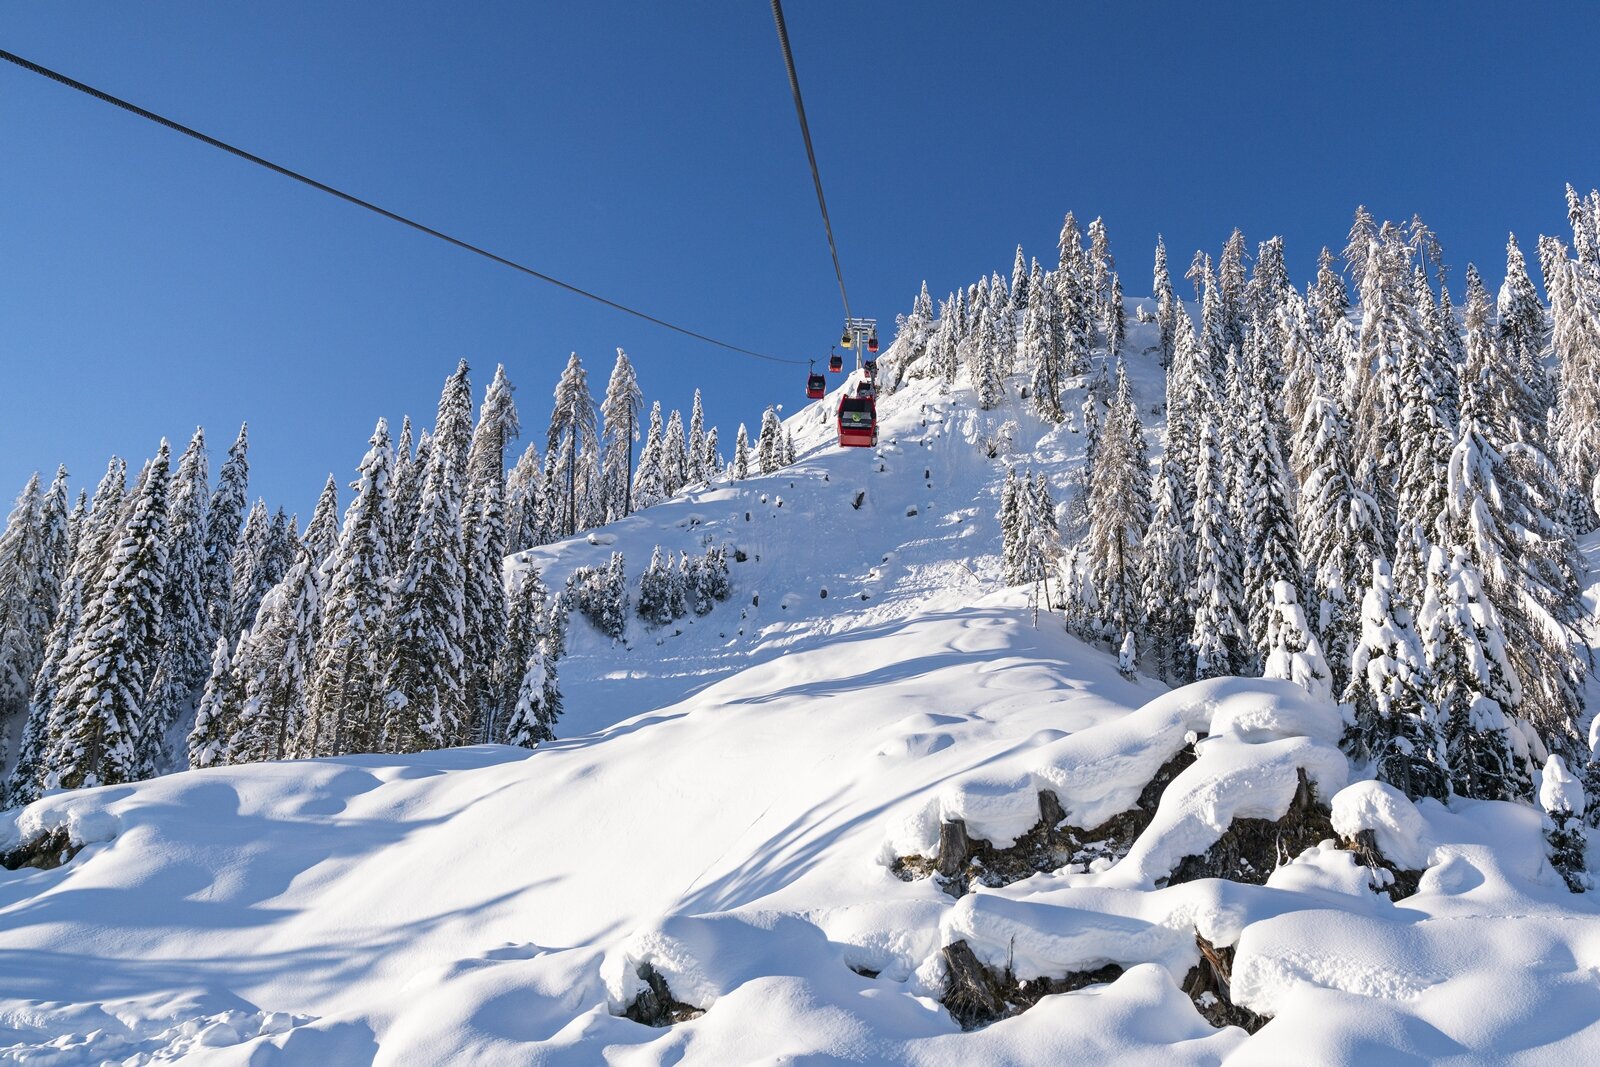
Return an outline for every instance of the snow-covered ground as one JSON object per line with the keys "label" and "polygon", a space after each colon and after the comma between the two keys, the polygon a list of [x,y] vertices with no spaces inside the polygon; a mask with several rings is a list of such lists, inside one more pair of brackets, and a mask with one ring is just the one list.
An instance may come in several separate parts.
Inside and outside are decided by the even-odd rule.
{"label": "snow-covered ground", "polygon": [[[707,616],[656,629],[634,620],[623,648],[574,617],[560,740],[531,752],[495,747],[223,768],[48,798],[0,825],[0,848],[61,826],[82,850],[60,869],[0,872],[0,1062],[261,1064],[1294,1063],[1581,1063],[1600,1058],[1600,914],[1549,868],[1536,812],[1510,803],[1413,804],[1353,772],[1337,748],[1338,714],[1285,683],[1220,680],[1178,691],[1118,675],[1114,657],[1078,642],[998,579],[997,495],[1007,462],[1046,471],[1062,497],[1082,442],[1069,428],[1046,435],[1019,407],[987,413],[918,382],[881,402],[881,447],[843,450],[831,444],[830,398],[790,416],[802,457],[783,472],[692,492],[597,533],[518,557],[555,588],[571,570],[623,550],[636,577],[655,545],[693,551],[708,536],[738,547],[733,597]],[[931,879],[900,880],[895,858],[933,854],[948,819],[1003,850],[1039,818],[1039,790],[1054,791],[1071,826],[1091,827],[1134,808],[1151,775],[1186,748],[1194,752],[1125,854],[951,897]],[[1208,878],[1167,885],[1179,860],[1206,852],[1234,818],[1276,819],[1291,805],[1301,770],[1331,807],[1338,835],[1367,831],[1396,866],[1424,871],[1418,892],[1395,903],[1370,887],[1385,876],[1330,843],[1288,856],[1262,887]],[[1122,975],[966,1033],[943,1007],[943,947],[960,939],[985,963],[1032,979],[1119,965]],[[1273,1020],[1256,1034],[1209,1024],[1179,986],[1201,957],[1196,937],[1233,947],[1232,1002]],[[621,1017],[644,986],[645,963],[700,1017],[659,1029]],[[1015,418],[1023,451],[995,461],[975,441]],[[1143,412],[1161,395],[1153,357],[1132,357]]]}

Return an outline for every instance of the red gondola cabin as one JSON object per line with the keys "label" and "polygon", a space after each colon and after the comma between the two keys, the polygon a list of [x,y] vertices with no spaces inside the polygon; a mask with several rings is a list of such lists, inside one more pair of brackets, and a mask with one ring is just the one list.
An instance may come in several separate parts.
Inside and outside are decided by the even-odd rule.
{"label": "red gondola cabin", "polygon": [[814,399],[824,398],[826,391],[826,379],[824,375],[819,373],[813,373],[808,376],[807,393],[807,398]]}
{"label": "red gondola cabin", "polygon": [[878,438],[874,399],[870,397],[846,397],[841,398],[837,412],[837,426],[840,446],[871,447],[876,445]]}
{"label": "red gondola cabin", "polygon": [[835,373],[840,373],[843,368],[843,357],[837,353],[830,354],[828,367],[830,372]]}

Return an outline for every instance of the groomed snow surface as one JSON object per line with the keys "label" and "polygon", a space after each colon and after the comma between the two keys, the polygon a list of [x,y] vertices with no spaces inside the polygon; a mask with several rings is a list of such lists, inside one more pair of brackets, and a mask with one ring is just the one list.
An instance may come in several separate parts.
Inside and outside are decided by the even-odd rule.
{"label": "groomed snow surface", "polygon": [[[1119,676],[1113,656],[1079,643],[998,579],[997,493],[1005,465],[982,456],[974,441],[1009,418],[1033,447],[1007,461],[1049,473],[1060,497],[1082,447],[1069,428],[1046,434],[1019,408],[986,413],[919,383],[880,401],[881,447],[843,451],[829,443],[830,398],[791,417],[802,459],[782,472],[690,493],[588,537],[531,552],[511,566],[538,566],[550,585],[620,549],[637,576],[655,545],[693,551],[709,536],[739,548],[734,597],[704,617],[653,629],[634,619],[622,648],[574,617],[561,740],[530,751],[487,746],[408,757],[366,756],[187,772],[139,784],[53,796],[0,821],[0,849],[61,826],[82,850],[60,869],[0,872],[0,1062],[258,1064],[940,1064],[1600,1062],[1600,919],[1588,896],[1571,895],[1546,860],[1539,813],[1504,803],[1414,804],[1348,765],[1337,747],[1340,716],[1288,683],[1224,679],[1178,690]],[[889,870],[895,856],[933,853],[946,819],[1003,848],[1037,821],[1039,790],[1054,790],[1072,826],[1092,826],[1131,808],[1154,772],[1199,735],[1195,761],[1174,780],[1128,855],[1098,870],[1067,869],[951,898],[931,879],[903,882]],[[1419,892],[1396,903],[1371,889],[1378,876],[1331,842],[1286,860],[1262,887],[1210,879],[1166,886],[1174,865],[1214,844],[1233,818],[1277,818],[1289,807],[1301,770],[1330,804],[1339,834],[1368,830],[1396,865],[1425,871]],[[1028,979],[1119,964],[1124,975],[968,1033],[943,1009],[941,948],[960,938],[984,961]],[[1195,936],[1234,946],[1233,1001],[1274,1020],[1258,1033],[1212,1028],[1178,986],[1199,956]],[[639,965],[648,963],[700,1017],[660,1029],[620,1017],[644,986]],[[1161,390],[1152,356],[1133,357],[1144,411]]]}

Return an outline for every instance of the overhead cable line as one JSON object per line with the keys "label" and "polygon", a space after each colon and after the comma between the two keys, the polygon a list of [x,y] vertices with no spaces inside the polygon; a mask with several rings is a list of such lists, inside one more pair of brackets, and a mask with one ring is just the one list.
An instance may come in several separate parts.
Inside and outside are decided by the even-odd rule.
{"label": "overhead cable line", "polygon": [[804,141],[818,201],[825,227],[847,321],[851,318],[847,293],[810,133],[780,0],[772,0],[772,8],[783,56]]}
{"label": "overhead cable line", "polygon": [[358,197],[170,119],[0,48],[1,59],[210,146],[459,248],[592,301],[680,334],[741,355],[781,364],[804,365],[806,361],[778,357],[735,345],[673,323],[561,280]]}

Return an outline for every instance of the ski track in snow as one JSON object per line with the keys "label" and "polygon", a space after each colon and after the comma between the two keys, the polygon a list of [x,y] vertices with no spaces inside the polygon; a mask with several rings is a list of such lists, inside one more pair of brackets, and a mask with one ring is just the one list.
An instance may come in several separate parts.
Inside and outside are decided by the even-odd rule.
{"label": "ski track in snow", "polygon": [[[138,784],[49,797],[0,825],[0,843],[63,825],[85,848],[61,869],[0,872],[0,1062],[264,1064],[1222,1063],[1583,1062],[1600,1058],[1600,920],[1588,898],[1570,896],[1545,860],[1537,813],[1511,804],[1411,805],[1357,781],[1336,747],[1337,717],[1288,684],[1223,679],[1178,691],[1118,676],[1114,656],[1075,641],[999,580],[997,504],[1004,463],[980,456],[975,437],[1015,418],[1025,441],[1041,431],[1018,402],[988,414],[919,381],[880,401],[881,447],[841,451],[831,443],[831,396],[790,416],[800,461],[776,474],[697,489],[588,536],[524,553],[507,568],[538,567],[550,587],[621,550],[635,579],[655,546],[696,551],[707,536],[740,548],[732,598],[708,615],[653,629],[634,619],[620,648],[575,616],[561,674],[567,709],[559,740],[531,752],[488,746],[402,757],[366,756],[188,772]],[[892,856],[934,850],[941,819],[956,818],[1002,847],[1038,819],[1038,789],[1055,789],[1073,824],[1091,826],[1132,806],[1147,780],[1194,733],[1209,734],[1125,859],[1103,870],[1046,874],[952,900],[929,881],[901,882],[887,870]],[[1336,819],[1415,851],[1428,868],[1418,894],[1393,905],[1347,851],[1311,848],[1256,887],[1214,880],[1156,888],[1179,858],[1207,848],[1235,816],[1275,817],[1286,808],[1301,768],[1335,801]],[[1022,1015],[963,1034],[940,1005],[939,948],[960,936],[985,960],[1029,978],[1118,963],[1128,969],[1116,982],[1046,999]],[[1198,958],[1194,935],[1236,946],[1234,999],[1276,1019],[1255,1036],[1207,1025],[1177,986]],[[619,1018],[644,962],[705,1015],[666,1030]],[[1081,438],[1063,427],[1007,462],[1047,471],[1059,500],[1081,456]],[[1130,322],[1131,367],[1143,417],[1162,394],[1147,327]]]}

